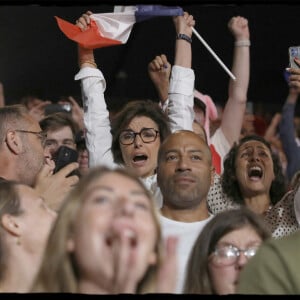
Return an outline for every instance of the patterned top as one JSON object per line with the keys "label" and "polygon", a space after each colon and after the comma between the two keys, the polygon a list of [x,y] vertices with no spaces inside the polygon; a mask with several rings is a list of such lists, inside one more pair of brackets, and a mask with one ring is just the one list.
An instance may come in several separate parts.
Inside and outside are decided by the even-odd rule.
{"label": "patterned top", "polygon": [[[274,238],[280,238],[291,234],[299,229],[300,227],[295,214],[294,205],[294,197],[299,187],[300,189],[300,181],[299,184],[292,190],[286,193],[280,201],[274,206],[269,209],[264,216],[264,219],[268,225]],[[207,199],[209,211],[213,214],[217,214],[223,211],[231,209],[238,209],[241,205],[237,203],[234,203],[232,199],[227,196],[223,193],[221,183],[221,176],[215,173],[214,182],[210,189]]]}

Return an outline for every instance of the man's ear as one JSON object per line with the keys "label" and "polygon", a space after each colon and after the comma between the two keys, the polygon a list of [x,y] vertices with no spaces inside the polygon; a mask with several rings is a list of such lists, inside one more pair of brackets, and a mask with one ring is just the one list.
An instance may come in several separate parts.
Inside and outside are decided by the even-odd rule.
{"label": "man's ear", "polygon": [[4,229],[11,234],[15,236],[20,236],[21,234],[21,230],[20,225],[17,219],[17,218],[19,218],[9,214],[4,214],[1,219],[1,223]]}
{"label": "man's ear", "polygon": [[8,131],[6,134],[6,143],[9,150],[15,154],[17,154],[21,153],[22,149],[22,143],[20,137],[17,135],[15,131]]}

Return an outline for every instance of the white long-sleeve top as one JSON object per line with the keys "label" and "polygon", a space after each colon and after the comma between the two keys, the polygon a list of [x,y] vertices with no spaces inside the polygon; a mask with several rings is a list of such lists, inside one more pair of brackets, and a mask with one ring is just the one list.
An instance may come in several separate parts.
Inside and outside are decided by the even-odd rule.
{"label": "white long-sleeve top", "polygon": [[[109,113],[105,100],[104,94],[106,87],[106,82],[102,72],[98,69],[87,67],[83,67],[75,76],[75,80],[81,80],[81,89],[84,112],[84,123],[86,131],[86,143],[89,154],[89,166],[92,167],[100,165],[104,165],[113,168],[121,166],[114,162],[111,150],[112,139]],[[170,79],[169,96],[170,102],[168,114],[172,116],[170,126],[172,132],[181,129],[185,129],[192,130],[192,123],[190,119],[186,119],[185,116],[193,115],[193,93],[195,76],[193,70],[179,66],[173,66]],[[143,179],[144,184],[153,194],[159,208],[162,206],[162,197],[156,181],[156,174]],[[184,110],[183,114],[177,110]]]}

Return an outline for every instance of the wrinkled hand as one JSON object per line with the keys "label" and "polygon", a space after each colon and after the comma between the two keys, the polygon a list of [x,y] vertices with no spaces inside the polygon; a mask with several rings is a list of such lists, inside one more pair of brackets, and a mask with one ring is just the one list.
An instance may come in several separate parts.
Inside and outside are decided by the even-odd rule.
{"label": "wrinkled hand", "polygon": [[246,18],[239,16],[235,16],[237,17],[233,17],[229,20],[228,25],[229,30],[232,34],[234,37],[236,41],[239,40],[249,40],[250,38],[250,34],[248,25],[248,21]]}
{"label": "wrinkled hand", "polygon": [[169,80],[171,71],[171,65],[168,61],[166,55],[162,54],[160,55],[155,57],[148,65],[148,74],[154,85],[158,93],[158,94],[160,101],[164,102],[168,97],[169,84]]}
{"label": "wrinkled hand", "polygon": [[53,172],[55,165],[54,161],[48,161],[43,167],[37,177],[36,181],[35,188],[40,195],[44,198],[49,207],[57,211],[58,211],[65,197],[79,180],[79,177],[75,175],[69,177],[65,177],[74,170],[78,168],[78,163],[73,163],[69,164],[53,175]]}

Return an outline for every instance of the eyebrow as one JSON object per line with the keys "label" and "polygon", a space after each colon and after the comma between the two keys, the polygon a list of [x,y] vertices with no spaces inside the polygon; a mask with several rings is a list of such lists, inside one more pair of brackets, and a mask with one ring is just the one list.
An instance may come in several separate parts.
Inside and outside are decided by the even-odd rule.
{"label": "eyebrow", "polygon": [[[186,151],[189,153],[204,153],[204,151],[199,149],[191,149]],[[165,151],[164,155],[165,154],[166,155],[173,152],[178,153],[182,152],[181,151],[177,149],[172,149]]]}
{"label": "eyebrow", "polygon": [[60,140],[52,138],[48,138],[45,140],[50,141],[64,141],[62,142],[66,141],[70,141],[74,142],[74,139],[70,138],[67,138]]}
{"label": "eyebrow", "polygon": [[[88,194],[93,193],[95,191],[100,190],[98,189],[106,191],[113,193],[114,193],[114,189],[108,186],[102,185],[98,185],[94,187],[88,191]],[[139,190],[135,189],[133,190],[131,190],[130,193],[132,195],[145,195],[147,198],[148,196],[143,190]]]}
{"label": "eyebrow", "polygon": [[268,147],[264,145],[263,147],[262,145],[256,146],[250,145],[243,147],[243,144],[240,149],[242,150],[246,150],[250,148],[256,148],[264,150],[269,150],[269,149]]}

